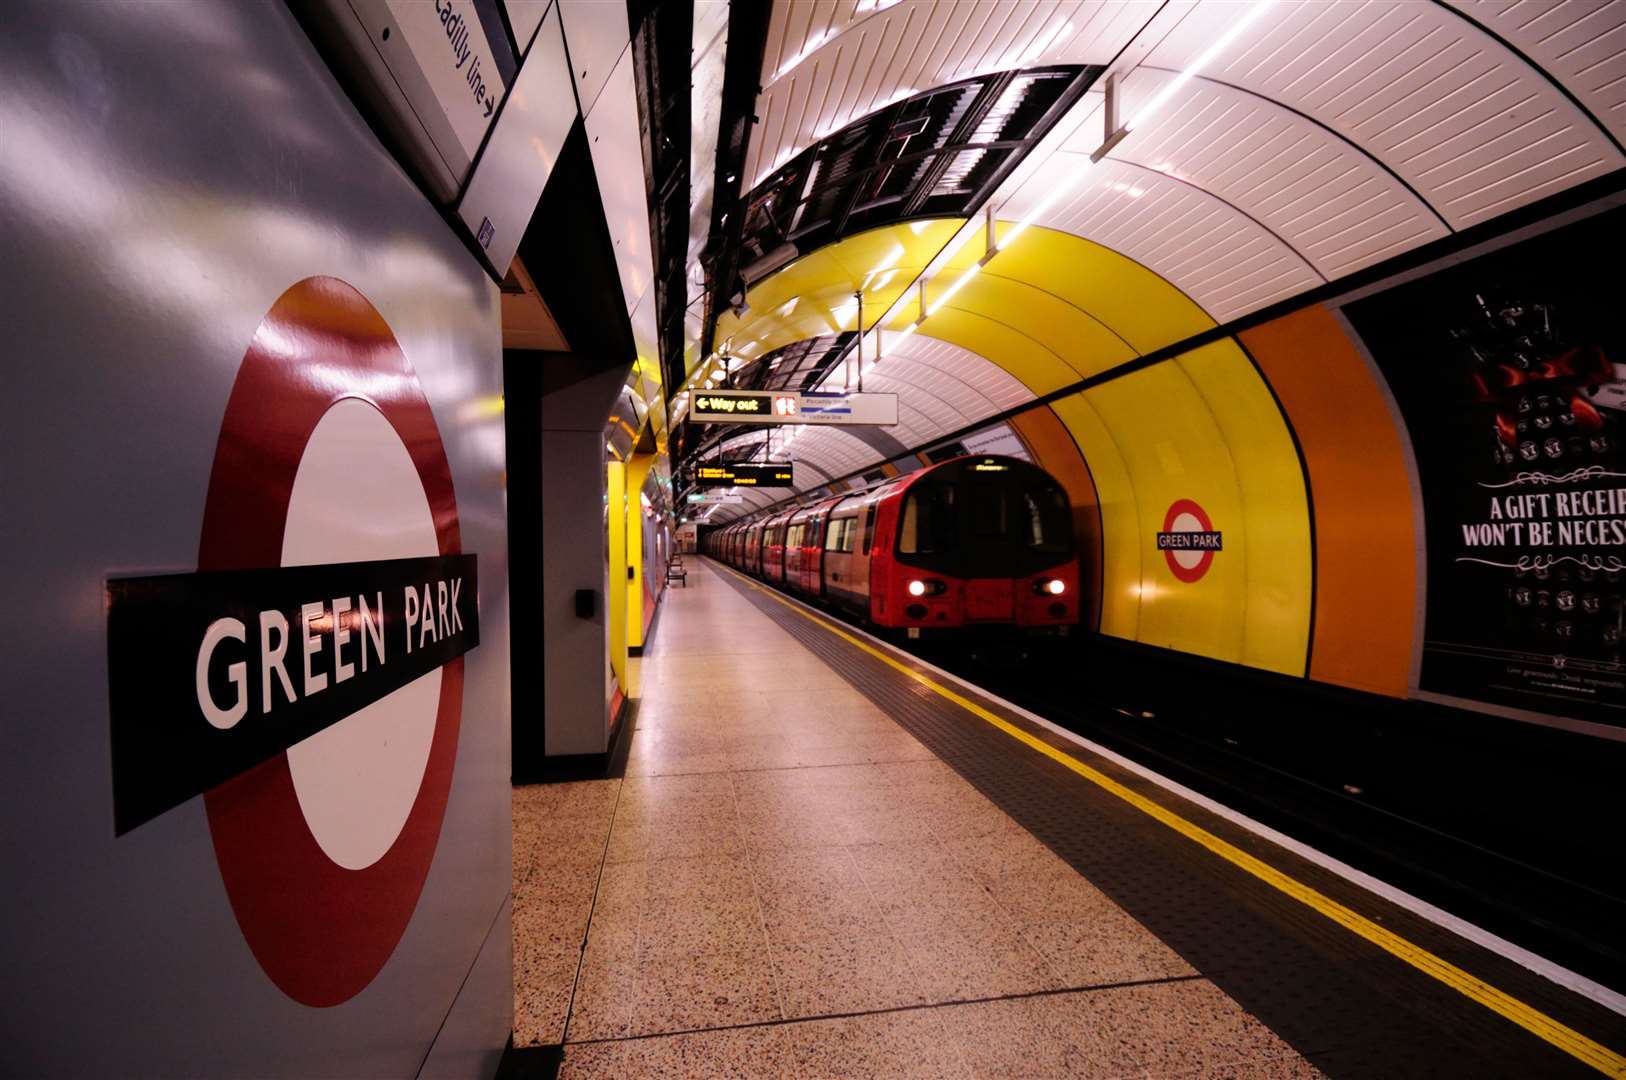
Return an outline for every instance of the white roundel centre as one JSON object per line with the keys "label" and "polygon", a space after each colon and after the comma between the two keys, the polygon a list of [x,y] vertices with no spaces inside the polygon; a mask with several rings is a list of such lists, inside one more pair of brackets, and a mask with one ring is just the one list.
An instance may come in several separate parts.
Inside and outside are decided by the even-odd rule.
{"label": "white roundel centre", "polygon": [[[433,516],[418,473],[398,433],[373,405],[358,399],[342,399],[326,412],[312,432],[296,474],[286,520],[281,563],[288,566],[439,556]],[[436,726],[442,675],[439,667],[286,750],[290,771],[303,816],[324,853],[338,865],[357,871],[374,863],[390,849],[405,823],[422,784]],[[302,662],[295,623],[289,655],[291,665]],[[331,606],[334,597],[310,596],[300,601]],[[324,656],[323,670],[332,671],[332,656]]]}
{"label": "white roundel centre", "polygon": [[[1170,552],[1176,563],[1186,570],[1194,570],[1202,563],[1205,552],[1199,550],[1183,549]],[[1203,532],[1204,528],[1201,522],[1190,512],[1182,512],[1175,517],[1169,530],[1171,532]]]}

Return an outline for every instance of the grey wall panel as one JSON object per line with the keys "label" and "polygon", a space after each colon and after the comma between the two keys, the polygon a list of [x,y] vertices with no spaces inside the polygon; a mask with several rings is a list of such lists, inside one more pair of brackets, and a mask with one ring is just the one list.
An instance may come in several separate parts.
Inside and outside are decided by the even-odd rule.
{"label": "grey wall panel", "polygon": [[[3,676],[5,755],[0,764],[5,889],[0,891],[0,958],[9,982],[0,1030],[7,1072],[70,1075],[411,1075],[419,1069],[504,904],[509,884],[507,603],[502,428],[482,406],[501,392],[497,289],[372,137],[282,5],[215,2],[131,5],[24,0],[0,40],[0,327],[4,327],[7,421],[1,428],[11,626]],[[359,994],[329,1009],[301,1005],[275,987],[247,946],[223,887],[201,798],[192,800],[117,839],[113,836],[103,586],[108,575],[195,569],[201,517],[225,404],[251,338],[275,300],[296,281],[327,274],[352,284],[383,316],[421,379],[450,462],[465,551],[479,556],[481,645],[468,654],[458,755],[439,846],[410,923],[383,970]]]}

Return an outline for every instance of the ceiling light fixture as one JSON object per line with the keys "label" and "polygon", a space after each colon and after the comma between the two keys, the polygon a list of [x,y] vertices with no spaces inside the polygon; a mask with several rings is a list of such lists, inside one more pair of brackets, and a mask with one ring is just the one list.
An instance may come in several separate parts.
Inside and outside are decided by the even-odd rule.
{"label": "ceiling light fixture", "polygon": [[[1007,247],[1038,219],[1071,194],[1079,179],[1083,175],[1131,131],[1138,128],[1227,48],[1272,5],[1276,0],[1259,0],[1222,34],[1188,66],[1138,111],[1128,123],[1110,132],[1086,165],[1075,170],[1070,178],[1053,186],[1050,194],[1020,219],[999,241],[999,248]],[[1115,97],[1114,76],[1108,76],[1108,97]]]}

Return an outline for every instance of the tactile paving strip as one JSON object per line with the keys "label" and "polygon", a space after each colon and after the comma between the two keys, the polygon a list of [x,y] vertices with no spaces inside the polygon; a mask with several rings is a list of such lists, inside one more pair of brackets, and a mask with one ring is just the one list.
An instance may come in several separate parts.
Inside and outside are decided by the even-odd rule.
{"label": "tactile paving strip", "polygon": [[1044,757],[734,576],[721,571],[724,579],[1069,864],[1329,1076],[1338,1078],[1549,1077],[1598,1075],[1587,1067],[1206,851],[1049,758]]}

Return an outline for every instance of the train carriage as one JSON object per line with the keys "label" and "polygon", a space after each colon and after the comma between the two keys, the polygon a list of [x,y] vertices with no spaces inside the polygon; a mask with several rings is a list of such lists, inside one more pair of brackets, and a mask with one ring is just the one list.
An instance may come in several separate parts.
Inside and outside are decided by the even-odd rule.
{"label": "train carriage", "polygon": [[722,559],[775,585],[849,611],[870,625],[915,635],[1006,629],[1063,633],[1079,619],[1080,572],[1069,501],[1062,487],[1044,470],[1022,459],[999,456],[968,456],[933,465],[861,492],[735,524],[724,531],[719,549]]}

